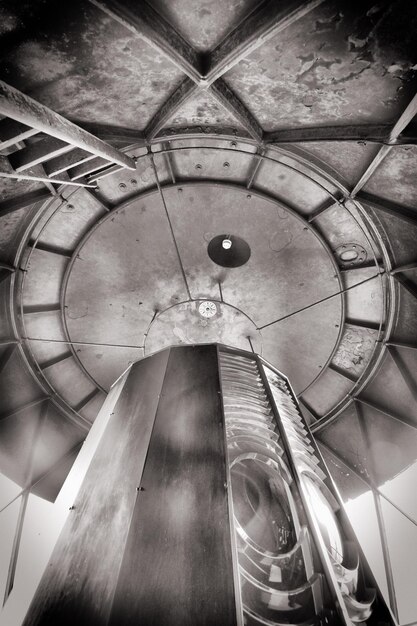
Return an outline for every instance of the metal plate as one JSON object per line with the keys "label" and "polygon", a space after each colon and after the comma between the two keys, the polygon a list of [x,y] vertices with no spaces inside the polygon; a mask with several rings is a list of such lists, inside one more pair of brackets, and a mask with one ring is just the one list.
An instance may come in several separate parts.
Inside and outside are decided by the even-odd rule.
{"label": "metal plate", "polygon": [[[175,343],[216,341],[249,349],[246,335],[256,339],[258,352],[262,350],[257,329],[337,292],[339,287],[333,255],[313,229],[296,214],[261,195],[235,186],[202,182],[165,188],[163,192],[187,285],[184,281],[160,195],[152,192],[128,203],[107,216],[87,236],[76,252],[67,276],[67,286],[64,296],[65,320],[71,340],[126,345],[146,346],[147,352]],[[286,325],[285,339],[279,332],[279,322],[267,327],[269,359],[274,363],[280,353],[280,341],[285,340],[285,345],[309,346],[309,368],[303,372],[302,380],[295,374],[295,383],[306,386],[313,380],[332,353],[338,338],[342,312],[342,302],[340,296],[327,300],[326,308],[313,307],[297,318],[297,323]],[[239,268],[221,268],[208,258],[207,245],[214,236],[229,232],[248,241],[252,253],[248,262]],[[193,300],[207,299],[224,302],[235,309],[222,307],[221,326],[213,334],[208,331],[215,326],[200,327],[200,317],[193,318],[186,304],[172,308],[168,312],[160,313],[178,303],[189,301],[187,286]],[[111,375],[118,376],[105,350],[83,350],[76,354],[96,381],[107,387]],[[326,332],[315,332],[316,325],[323,327],[323,310],[326,317]],[[242,312],[241,323],[236,317],[235,308]]]}

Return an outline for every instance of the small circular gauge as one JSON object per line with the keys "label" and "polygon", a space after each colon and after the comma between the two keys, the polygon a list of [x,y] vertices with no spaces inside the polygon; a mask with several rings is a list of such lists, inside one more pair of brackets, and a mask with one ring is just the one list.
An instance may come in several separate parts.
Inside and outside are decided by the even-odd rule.
{"label": "small circular gauge", "polygon": [[217,307],[215,303],[211,301],[204,301],[199,304],[199,305],[198,309],[199,313],[202,317],[207,319],[212,317],[216,315],[217,311]]}

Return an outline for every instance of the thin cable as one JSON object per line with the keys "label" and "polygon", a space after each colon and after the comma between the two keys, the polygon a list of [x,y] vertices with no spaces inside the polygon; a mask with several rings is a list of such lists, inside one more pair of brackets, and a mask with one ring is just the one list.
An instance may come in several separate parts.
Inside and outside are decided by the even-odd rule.
{"label": "thin cable", "polygon": [[192,298],[189,288],[179,250],[170,218],[160,183],[156,168],[154,161],[153,154],[150,152],[148,152],[154,173],[157,186],[159,192],[161,197],[167,219],[171,233],[177,256],[183,278],[190,301]]}
{"label": "thin cable", "polygon": [[257,330],[261,330],[272,325],[289,318],[299,313],[309,309],[336,296],[341,295],[354,288],[364,284],[372,280],[385,273],[385,270],[381,270],[379,273],[362,281],[337,292],[321,299],[313,303],[275,320],[269,323],[257,328]]}
{"label": "thin cable", "polygon": [[30,341],[36,341],[46,343],[56,343],[61,344],[72,345],[76,346],[79,345],[83,346],[104,347],[126,348],[135,349],[143,349],[144,346],[132,345],[121,344],[99,343],[82,341],[62,340],[42,338],[37,338],[25,336],[22,336],[22,339]]}

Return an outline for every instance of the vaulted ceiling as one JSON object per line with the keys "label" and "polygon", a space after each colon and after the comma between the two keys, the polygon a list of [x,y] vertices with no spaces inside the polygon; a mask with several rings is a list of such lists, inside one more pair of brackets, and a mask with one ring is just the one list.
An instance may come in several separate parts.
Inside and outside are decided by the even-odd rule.
{"label": "vaulted ceiling", "polygon": [[[402,624],[412,619],[397,606],[399,578],[391,562],[403,558],[390,541],[392,521],[384,506],[403,516],[415,534],[417,511],[402,494],[413,486],[417,445],[417,312],[416,55],[417,9],[412,1],[384,2],[213,0],[156,0],[150,4],[128,0],[86,0],[62,4],[47,0],[5,1],[0,4],[0,162],[0,269],[1,471],[24,489],[53,500],[111,385],[131,361],[171,344],[215,341],[257,351],[290,378],[307,419],[345,500],[369,492],[374,498],[376,532],[380,533],[385,585],[392,609]],[[231,237],[235,251],[239,237],[250,246],[250,259],[237,268],[216,263],[208,254],[208,245],[217,236]],[[206,319],[199,306],[207,301],[215,303],[214,316]],[[391,482],[400,475],[402,492]]]}

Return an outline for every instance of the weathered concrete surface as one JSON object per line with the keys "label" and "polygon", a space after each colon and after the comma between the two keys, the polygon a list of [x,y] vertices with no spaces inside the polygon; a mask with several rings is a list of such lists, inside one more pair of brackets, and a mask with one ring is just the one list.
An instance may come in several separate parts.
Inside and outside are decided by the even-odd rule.
{"label": "weathered concrete surface", "polygon": [[225,2],[221,0],[201,0],[197,3],[193,0],[156,0],[152,3],[156,9],[173,24],[176,29],[199,51],[206,52],[212,49],[248,14],[259,4],[259,0],[229,0]]}
{"label": "weathered concrete surface", "polygon": [[389,3],[384,6],[367,1],[360,4],[334,1],[325,3],[266,43],[224,76],[266,130],[299,126],[309,126],[339,123],[364,123],[368,121],[395,122],[413,96],[415,88],[415,47],[412,34],[416,27],[416,17],[412,2]]}
{"label": "weathered concrete surface", "polygon": [[5,5],[3,9],[10,29],[0,38],[3,54],[0,69],[2,79],[54,110],[70,118],[98,123],[109,123],[143,129],[166,97],[181,80],[181,72],[160,54],[88,2],[73,2],[64,6],[42,0],[37,2]]}

